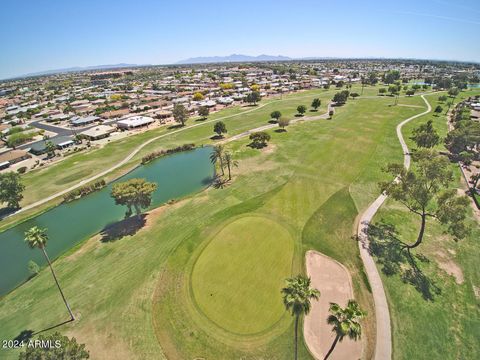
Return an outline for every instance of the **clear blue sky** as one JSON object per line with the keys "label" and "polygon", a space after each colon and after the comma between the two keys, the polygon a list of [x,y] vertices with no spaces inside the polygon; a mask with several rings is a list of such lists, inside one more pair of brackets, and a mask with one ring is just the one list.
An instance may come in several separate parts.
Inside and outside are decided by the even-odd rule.
{"label": "clear blue sky", "polygon": [[200,56],[227,55],[234,53],[250,55],[268,54],[295,57],[319,56],[324,57],[407,57],[480,61],[480,0],[449,0],[356,1],[256,0],[223,1],[139,0],[1,0],[0,16],[0,79],[32,72],[76,66],[123,63],[150,64],[172,63],[185,58]]}

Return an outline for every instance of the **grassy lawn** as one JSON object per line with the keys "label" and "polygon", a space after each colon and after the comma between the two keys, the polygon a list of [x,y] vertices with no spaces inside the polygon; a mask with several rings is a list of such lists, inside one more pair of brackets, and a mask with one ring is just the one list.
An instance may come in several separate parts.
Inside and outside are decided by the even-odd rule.
{"label": "grassy lawn", "polygon": [[[480,311],[478,307],[478,294],[480,271],[478,267],[480,228],[476,221],[471,216],[468,221],[473,233],[467,238],[457,242],[444,232],[444,228],[435,221],[428,221],[424,243],[414,253],[425,257],[418,264],[430,283],[432,296],[428,301],[422,291],[417,291],[412,285],[405,283],[398,274],[388,276],[382,273],[382,278],[386,287],[392,319],[395,359],[478,359],[480,355],[478,344],[480,336]],[[418,219],[397,203],[389,199],[375,218],[376,224],[381,221],[395,225],[401,240],[411,243],[416,238],[420,223]],[[410,148],[414,148],[413,142],[408,138],[412,130],[420,124],[432,119],[435,128],[443,138],[447,132],[446,118],[444,114],[437,116],[432,113],[416,119],[404,127],[404,135]],[[440,93],[427,96],[433,109],[439,104],[446,110],[445,104],[438,101]],[[474,94],[479,94],[478,90],[462,91],[456,101]],[[456,165],[451,164],[456,176],[456,186],[460,187],[460,174]],[[436,146],[440,150],[444,150],[443,143]]]}
{"label": "grassy lawn", "polygon": [[[122,160],[141,144],[151,139],[162,136],[162,138],[146,146],[128,163],[105,176],[105,180],[110,181],[120,176],[138,165],[144,155],[160,148],[166,149],[187,143],[206,144],[215,143],[212,139],[214,122],[219,118],[226,124],[229,137],[247,130],[267,124],[270,119],[270,113],[275,110],[279,110],[286,118],[293,118],[296,113],[296,107],[301,104],[309,107],[313,98],[318,97],[322,100],[322,104],[317,113],[309,111],[306,115],[315,115],[324,113],[328,102],[336,90],[310,90],[284,95],[280,98],[274,98],[263,100],[257,107],[247,106],[237,106],[212,114],[204,121],[194,118],[187,120],[186,127],[181,130],[164,127],[153,129],[144,133],[134,134],[122,139],[109,143],[101,149],[94,149],[88,152],[72,155],[54,165],[29,172],[21,177],[26,188],[21,205],[24,206],[49,196],[74,185],[82,180],[101,172]],[[18,222],[47,207],[46,205],[5,219],[0,222],[0,230]],[[55,204],[61,202],[60,198],[51,202]]]}
{"label": "grassy lawn", "polygon": [[[359,256],[357,243],[352,240],[356,217],[378,194],[377,182],[387,177],[379,169],[389,161],[401,161],[402,156],[394,128],[402,120],[424,110],[423,102],[416,97],[400,99],[400,104],[415,106],[391,106],[393,99],[386,97],[355,99],[338,109],[333,119],[300,123],[288,127],[286,132],[269,131],[272,139],[268,147],[260,151],[247,147],[248,138],[228,144],[241,164],[234,172],[234,181],[224,189],[209,189],[177,203],[152,211],[146,226],[136,234],[111,243],[101,243],[97,235],[55,261],[59,279],[79,320],[58,329],[86,344],[95,358],[109,359],[208,358],[212,359],[247,358],[291,359],[293,352],[293,320],[282,308],[280,291],[283,277],[304,271],[304,251],[312,248],[323,252],[345,264],[352,274],[356,298],[369,313],[364,330],[367,358],[372,354],[373,318],[372,300]],[[11,339],[25,330],[38,331],[64,321],[67,316],[48,272],[43,270],[40,275],[0,300],[0,338]],[[313,97],[320,95],[324,107],[335,90],[296,93],[246,114],[225,120],[230,134],[267,123],[271,111],[277,109],[292,117],[300,102],[308,106]],[[159,140],[152,148],[187,142],[210,142],[211,124],[190,129]],[[312,358],[301,343],[299,359]],[[14,358],[17,353],[1,350],[0,357]],[[224,300],[233,295],[232,306],[226,308]],[[115,355],[107,350],[115,347]]]}

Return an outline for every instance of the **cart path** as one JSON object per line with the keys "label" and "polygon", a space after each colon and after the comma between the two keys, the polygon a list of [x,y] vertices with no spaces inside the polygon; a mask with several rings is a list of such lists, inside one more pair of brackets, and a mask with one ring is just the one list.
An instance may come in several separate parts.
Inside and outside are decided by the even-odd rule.
{"label": "cart path", "polygon": [[[158,136],[148,140],[137,147],[125,158],[115,165],[89,178],[82,180],[76,184],[68,188],[51,195],[43,199],[23,207],[17,211],[8,215],[7,217],[20,213],[44,204],[54,199],[70,192],[85,184],[98,179],[119,168],[124,165],[129,161],[140,151],[146,146],[153,142],[176,133],[187,130],[210,123],[225,119],[243,115],[260,109],[275,102],[290,100],[287,98],[285,99],[276,99],[242,112],[196,123]],[[253,129],[251,129],[240,134],[227,138],[224,142],[233,141],[245,137],[253,132],[266,130],[279,126],[276,124],[269,124]],[[298,118],[291,121],[291,123],[302,121],[308,121],[320,119],[324,119],[328,117],[328,111],[332,108],[329,103],[327,112],[324,114],[315,116]],[[311,95],[307,95],[306,97],[311,97]]]}
{"label": "cart path", "polygon": [[[360,253],[371,288],[374,301],[376,320],[376,337],[374,355],[374,360],[388,360],[392,358],[391,323],[388,305],[382,281],[374,260],[369,251],[369,242],[367,232],[369,224],[376,213],[388,196],[381,194],[361,215],[357,232]],[[410,166],[411,158],[407,145],[404,140],[402,133],[402,127],[409,122],[430,112],[432,107],[422,94],[421,97],[427,106],[427,110],[419,114],[413,116],[401,122],[396,128],[396,132],[404,154],[404,165],[407,170]]]}
{"label": "cart path", "polygon": [[[173,134],[210,123],[221,120],[242,115],[251,112],[255,111],[273,103],[292,100],[289,96],[285,98],[278,99],[274,99],[251,109],[235,114],[221,117],[214,119],[203,121],[199,123],[184,127],[158,136],[148,140],[140,145],[135,149],[121,161],[115,165],[99,173],[81,181],[72,186],[33,203],[29,204],[10,214],[5,217],[6,218],[23,212],[44,204],[68,193],[80,187],[81,186],[98,179],[119,168],[124,165],[129,161],[142,149],[146,146],[155,141]],[[261,131],[261,129],[269,129],[274,127],[273,123],[272,126],[267,126],[251,130],[248,132],[240,134],[240,138],[245,136],[255,131]],[[310,98],[314,95],[306,95],[304,96],[295,97],[295,99]],[[292,120],[293,123],[301,120],[307,120],[310,118],[304,117],[306,118]],[[334,109],[329,102],[326,117],[330,109]],[[362,97],[365,98],[377,98],[374,96],[369,97]],[[317,118],[320,116],[314,116],[313,118]]]}
{"label": "cart path", "polygon": [[85,184],[93,181],[119,168],[124,165],[129,161],[140,151],[146,146],[153,142],[176,133],[187,130],[210,123],[221,120],[242,115],[262,108],[272,103],[271,101],[250,109],[236,114],[224,116],[222,117],[204,121],[178,129],[158,136],[148,140],[140,145],[136,148],[120,162],[113,166],[95,175],[83,180],[72,186],[49,196],[43,199],[30,204],[23,207],[17,211],[7,216],[8,217],[28,210],[44,204],[58,197],[66,194]]}

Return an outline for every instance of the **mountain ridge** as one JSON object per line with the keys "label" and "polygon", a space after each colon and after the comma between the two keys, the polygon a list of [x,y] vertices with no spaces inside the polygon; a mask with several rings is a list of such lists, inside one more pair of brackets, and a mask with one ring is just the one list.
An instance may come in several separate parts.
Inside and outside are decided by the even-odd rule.
{"label": "mountain ridge", "polygon": [[273,61],[285,61],[292,60],[292,58],[280,55],[270,55],[262,54],[257,56],[253,56],[240,54],[232,54],[227,56],[214,56],[194,57],[178,61],[179,62],[174,63],[178,65],[187,64],[215,63],[230,62],[250,62]]}

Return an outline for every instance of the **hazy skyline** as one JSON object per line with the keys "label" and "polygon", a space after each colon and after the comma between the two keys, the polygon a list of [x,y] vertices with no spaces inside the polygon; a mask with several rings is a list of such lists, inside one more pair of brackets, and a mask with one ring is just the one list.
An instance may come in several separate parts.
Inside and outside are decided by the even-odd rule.
{"label": "hazy skyline", "polygon": [[190,1],[173,2],[138,0],[133,7],[131,1],[115,0],[71,2],[50,0],[42,1],[29,0],[20,2],[7,0],[2,2],[0,17],[2,52],[0,59],[0,79],[41,71],[79,66],[125,63],[146,64],[167,64],[191,57],[238,54],[255,55],[263,54],[288,56],[292,58],[313,57],[337,57],[360,58],[370,57],[454,60],[480,62],[480,46],[478,45],[480,2],[472,0],[456,1],[442,1],[438,0],[390,2],[374,1],[349,1],[337,2],[300,0],[294,2],[278,0],[259,1],[245,0],[240,2],[206,1],[201,3]]}

